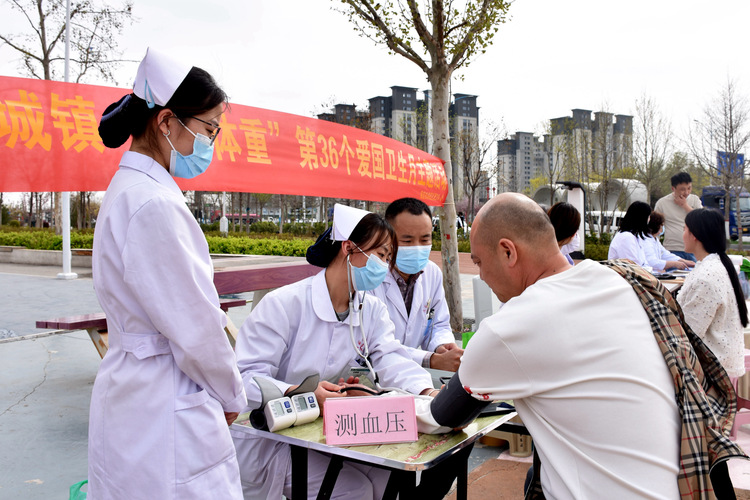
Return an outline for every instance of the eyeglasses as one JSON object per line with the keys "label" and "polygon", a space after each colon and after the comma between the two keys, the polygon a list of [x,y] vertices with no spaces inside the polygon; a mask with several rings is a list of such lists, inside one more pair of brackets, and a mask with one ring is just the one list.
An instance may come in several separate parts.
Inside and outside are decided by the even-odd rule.
{"label": "eyeglasses", "polygon": [[221,127],[214,125],[214,124],[196,117],[192,116],[188,118],[191,118],[209,126],[213,128],[213,132],[209,135],[208,136],[211,141],[211,144],[213,144],[218,135],[221,130]]}

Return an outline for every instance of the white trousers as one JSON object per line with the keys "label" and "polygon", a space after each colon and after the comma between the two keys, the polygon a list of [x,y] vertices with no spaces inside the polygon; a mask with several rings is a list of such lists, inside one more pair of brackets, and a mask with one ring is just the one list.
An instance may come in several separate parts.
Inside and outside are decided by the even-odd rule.
{"label": "white trousers", "polygon": [[[289,445],[267,440],[235,439],[235,446],[239,463],[242,486],[245,500],[280,500],[282,495],[291,498],[292,473],[291,468],[291,451]],[[391,472],[386,470],[361,464],[345,462],[339,473],[331,498],[345,500],[376,500],[381,499]],[[308,450],[308,498],[315,499],[322,483],[331,457],[325,454]],[[261,445],[259,450],[256,445]]]}
{"label": "white trousers", "polygon": [[[330,499],[378,500],[382,498],[390,473],[386,470],[357,463],[345,463],[339,473]],[[308,499],[315,499],[322,483],[330,460],[330,456],[313,451],[308,451]],[[291,468],[284,489],[284,496],[291,499]]]}

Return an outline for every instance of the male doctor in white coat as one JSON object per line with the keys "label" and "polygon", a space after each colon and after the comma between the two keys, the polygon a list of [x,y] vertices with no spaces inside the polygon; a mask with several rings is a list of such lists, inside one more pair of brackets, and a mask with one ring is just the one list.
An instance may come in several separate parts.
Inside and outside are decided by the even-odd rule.
{"label": "male doctor in white coat", "polygon": [[431,213],[426,203],[414,198],[402,198],[391,202],[384,215],[396,232],[398,241],[395,269],[388,273],[384,282],[372,292],[387,305],[389,315],[395,326],[395,336],[406,348],[413,360],[427,368],[454,371],[458,369],[463,351],[456,343],[450,324],[449,310],[446,303],[441,269],[429,259],[432,241]]}

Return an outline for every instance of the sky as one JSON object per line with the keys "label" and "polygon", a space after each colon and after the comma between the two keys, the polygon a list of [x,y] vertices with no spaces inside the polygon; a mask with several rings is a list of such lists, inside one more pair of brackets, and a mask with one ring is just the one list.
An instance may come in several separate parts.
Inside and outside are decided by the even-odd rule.
{"label": "sky", "polygon": [[[636,99],[645,94],[652,98],[679,136],[693,120],[700,119],[706,106],[732,78],[744,96],[750,94],[750,70],[744,25],[750,17],[750,3],[746,0],[640,0],[618,1],[596,0],[515,0],[491,47],[457,75],[452,84],[453,92],[477,95],[481,119],[504,124],[506,131],[542,132],[545,120],[568,115],[575,108],[634,115]],[[140,60],[151,45],[212,73],[226,90],[232,102],[308,116],[324,111],[325,103],[339,102],[366,106],[368,98],[389,94],[392,85],[429,89],[425,74],[415,64],[356,34],[345,15],[333,9],[342,5],[338,0],[223,0],[219,2],[188,0],[134,0],[135,22],[123,32],[120,45],[126,58]],[[17,54],[7,46],[0,46],[0,75],[19,76]],[[0,3],[0,31],[16,31],[24,22],[8,14],[8,3]],[[138,63],[126,63],[116,72],[120,87],[131,87]]]}

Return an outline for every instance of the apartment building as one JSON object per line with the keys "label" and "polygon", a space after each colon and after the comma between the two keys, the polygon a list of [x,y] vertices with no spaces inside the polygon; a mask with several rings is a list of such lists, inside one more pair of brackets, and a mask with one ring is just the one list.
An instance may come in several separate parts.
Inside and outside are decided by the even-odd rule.
{"label": "apartment building", "polygon": [[497,185],[499,193],[505,191],[530,193],[531,187],[531,180],[548,172],[551,159],[549,148],[549,137],[539,138],[532,133],[518,131],[509,138],[497,142],[498,166]]}

